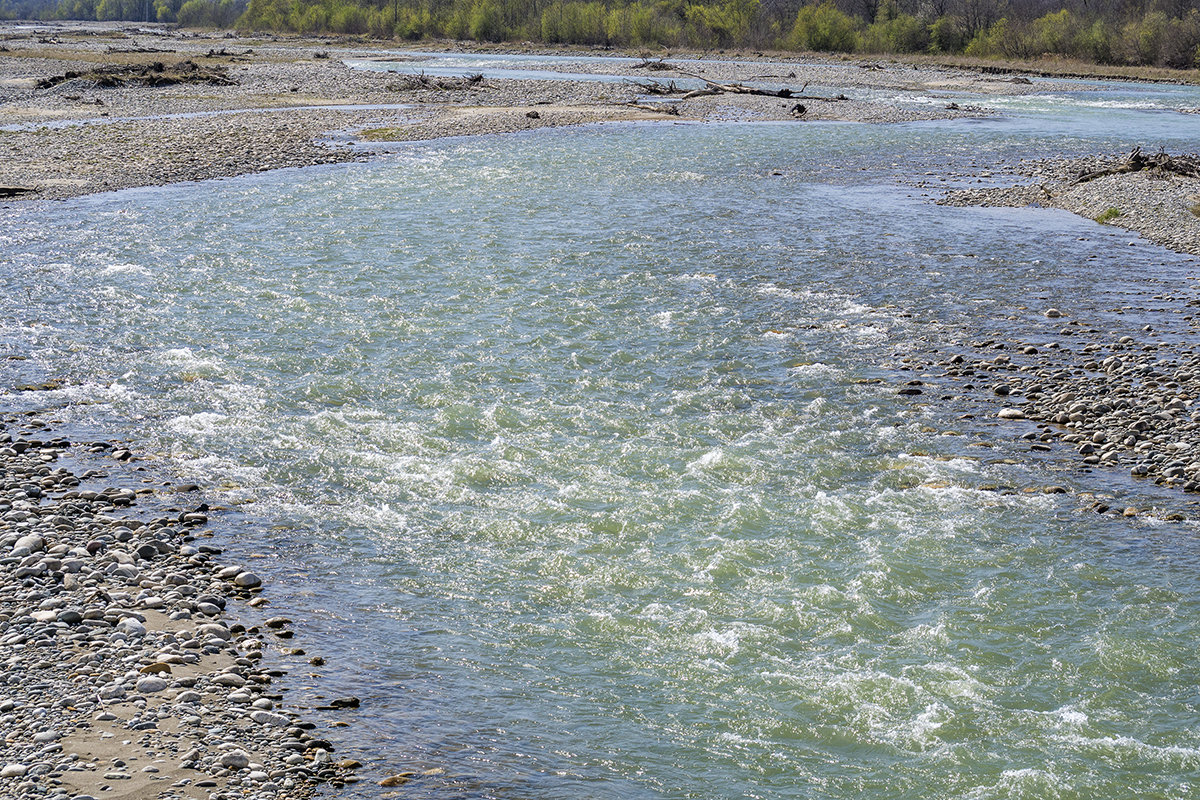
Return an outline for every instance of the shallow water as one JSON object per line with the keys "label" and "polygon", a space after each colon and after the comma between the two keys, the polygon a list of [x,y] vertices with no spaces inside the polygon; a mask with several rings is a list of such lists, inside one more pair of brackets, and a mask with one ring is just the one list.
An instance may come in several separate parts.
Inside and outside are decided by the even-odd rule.
{"label": "shallow water", "polygon": [[[242,510],[228,538],[272,579],[271,597],[302,624],[302,645],[327,657],[334,688],[364,698],[341,750],[389,770],[443,768],[403,789],[406,798],[1071,798],[1190,797],[1200,763],[1200,671],[1193,656],[1200,626],[1197,527],[1098,517],[1073,495],[994,492],[997,485],[1123,491],[1120,477],[1088,473],[1020,446],[1021,423],[998,423],[984,405],[895,395],[905,355],[948,342],[1013,335],[1044,343],[1058,336],[1039,312],[1053,304],[1113,335],[1142,322],[1121,309],[1185,284],[1195,262],[1062,212],[939,208],[904,182],[918,171],[965,172],[1003,157],[1126,146],[1118,128],[1075,139],[1002,120],[921,125],[618,125],[406,145],[373,161],[0,209],[0,353],[32,358],[0,362],[6,382],[67,377],[67,390],[8,397],[12,404],[65,403],[65,421],[125,435]],[[382,794],[370,781],[345,796]]]}
{"label": "shallow water", "polygon": [[[1008,95],[1001,93],[948,90],[914,90],[815,84],[812,91],[829,96],[844,94],[851,98],[904,107],[944,107],[949,101],[977,107],[1001,115],[1007,135],[1054,136],[1078,142],[1091,141],[1107,132],[1117,133],[1127,142],[1141,143],[1148,149],[1162,147],[1194,149],[1200,118],[1200,92],[1193,86],[1076,79],[1029,78],[1036,93]],[[448,77],[460,77],[477,74],[493,80],[593,81],[613,83],[667,82],[657,73],[632,69],[643,59],[573,55],[474,53],[453,54],[399,51],[367,59],[348,59],[344,62],[353,69]],[[799,66],[831,67],[827,64],[811,65],[793,62],[721,62],[752,66],[763,75],[783,75]],[[750,86],[774,88],[790,84],[787,79],[763,78],[741,81]],[[712,63],[701,60],[671,59],[672,63],[703,73]],[[697,78],[670,78],[681,88],[702,88],[705,84]],[[983,78],[982,82],[1007,83],[1010,77]]]}

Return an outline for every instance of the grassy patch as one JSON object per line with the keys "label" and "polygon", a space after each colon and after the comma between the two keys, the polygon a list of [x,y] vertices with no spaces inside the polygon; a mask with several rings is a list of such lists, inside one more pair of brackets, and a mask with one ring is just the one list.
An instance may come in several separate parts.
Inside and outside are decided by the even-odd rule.
{"label": "grassy patch", "polygon": [[368,141],[403,141],[409,138],[406,134],[404,128],[396,128],[382,128],[366,129],[360,132],[359,138]]}
{"label": "grassy patch", "polygon": [[1190,207],[1191,213],[1200,219],[1200,202]]}
{"label": "grassy patch", "polygon": [[1095,221],[1102,224],[1105,224],[1116,218],[1121,216],[1122,212],[1118,209],[1114,207],[1109,207],[1109,208],[1096,217],[1095,216]]}

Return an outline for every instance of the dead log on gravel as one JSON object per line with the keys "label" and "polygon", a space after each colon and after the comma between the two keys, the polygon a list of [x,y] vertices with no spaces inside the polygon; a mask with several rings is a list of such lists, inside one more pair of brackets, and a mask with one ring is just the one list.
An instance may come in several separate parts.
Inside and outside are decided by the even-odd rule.
{"label": "dead log on gravel", "polygon": [[668,96],[680,94],[685,94],[686,90],[679,88],[673,80],[665,84],[657,81],[640,82],[636,81],[629,81],[631,85],[641,90],[642,94],[654,96]]}
{"label": "dead log on gravel", "polygon": [[398,88],[404,90],[437,90],[450,91],[471,89],[482,83],[484,79],[482,74],[477,74],[460,77],[439,78],[428,76],[424,72],[413,75],[401,76],[401,81]]}
{"label": "dead log on gravel", "polygon": [[1135,147],[1124,163],[1112,168],[1082,173],[1068,185],[1073,186],[1111,175],[1132,173],[1154,169],[1160,173],[1174,174],[1186,177],[1200,179],[1200,157],[1193,155],[1184,155],[1172,157],[1163,150],[1152,156],[1143,155],[1140,147]]}
{"label": "dead log on gravel", "polygon": [[678,116],[680,112],[678,106],[665,104],[657,105],[645,104],[633,102],[625,103],[626,106],[654,113],[664,114]]}
{"label": "dead log on gravel", "polygon": [[[834,97],[813,96],[801,94],[795,94],[793,90],[787,88],[773,89],[761,89],[744,85],[739,83],[725,84],[717,82],[699,75],[677,70],[683,75],[704,81],[706,88],[695,90],[684,95],[683,100],[725,93],[754,95],[790,99],[817,101],[844,101],[849,99],[844,95]],[[806,83],[800,91],[804,91],[808,84]]]}
{"label": "dead log on gravel", "polygon": [[634,65],[634,69],[641,69],[655,71],[662,71],[674,69],[673,65],[666,62],[663,59],[653,60],[647,58],[641,62]]}

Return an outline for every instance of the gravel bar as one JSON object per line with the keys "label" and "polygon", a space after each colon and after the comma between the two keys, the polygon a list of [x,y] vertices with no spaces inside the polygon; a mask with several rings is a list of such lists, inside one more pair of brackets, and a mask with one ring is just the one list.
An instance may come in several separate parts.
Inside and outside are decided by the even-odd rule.
{"label": "gravel bar", "polygon": [[1137,172],[1111,175],[1076,184],[1079,175],[1119,167],[1126,159],[1126,154],[1102,154],[1083,158],[1068,159],[1060,158],[1022,161],[1013,171],[1018,176],[1032,181],[1004,187],[963,189],[948,192],[939,203],[951,206],[1025,207],[1030,206],[1052,207],[1132,231],[1177,252],[1200,255],[1200,180],[1150,169]]}
{"label": "gravel bar", "polygon": [[[647,69],[600,52],[585,65],[548,64],[559,73],[579,68],[624,78],[609,82],[578,80],[485,80],[467,87],[417,88],[395,72],[352,69],[347,61],[385,58],[404,61],[426,58],[349,40],[278,37],[240,38],[118,23],[47,23],[34,27],[0,24],[0,195],[5,200],[59,199],[102,191],[227,177],[273,169],[343,162],[371,157],[369,147],[356,146],[356,132],[388,130],[390,140],[409,140],[499,133],[610,121],[788,121],[800,125],[820,120],[884,123],[987,116],[986,108],[928,103],[928,93],[959,89],[986,94],[1023,94],[1033,90],[1029,83],[943,68],[828,59],[682,58],[669,69]],[[803,114],[789,98],[731,94],[684,99],[675,95],[660,107],[646,101],[645,84],[696,79],[750,83],[831,100],[805,100]],[[187,73],[222,76],[222,81],[149,85],[136,81],[115,85],[105,77],[122,68],[157,76]]]}

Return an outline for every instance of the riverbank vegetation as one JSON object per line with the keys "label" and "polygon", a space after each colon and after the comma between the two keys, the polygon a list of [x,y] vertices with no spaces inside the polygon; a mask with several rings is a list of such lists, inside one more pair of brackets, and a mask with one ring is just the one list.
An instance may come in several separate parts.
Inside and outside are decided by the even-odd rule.
{"label": "riverbank vegetation", "polygon": [[190,27],[237,27],[241,32],[284,31],[308,34],[338,33],[413,40],[439,38],[493,42],[515,41],[628,47],[749,48],[870,54],[930,54],[1027,61],[1050,56],[1106,65],[1143,65],[1179,69],[1200,68],[1200,11],[1193,0],[1068,0],[1048,11],[1044,0],[669,0],[0,0],[0,18],[128,19],[178,23]]}

